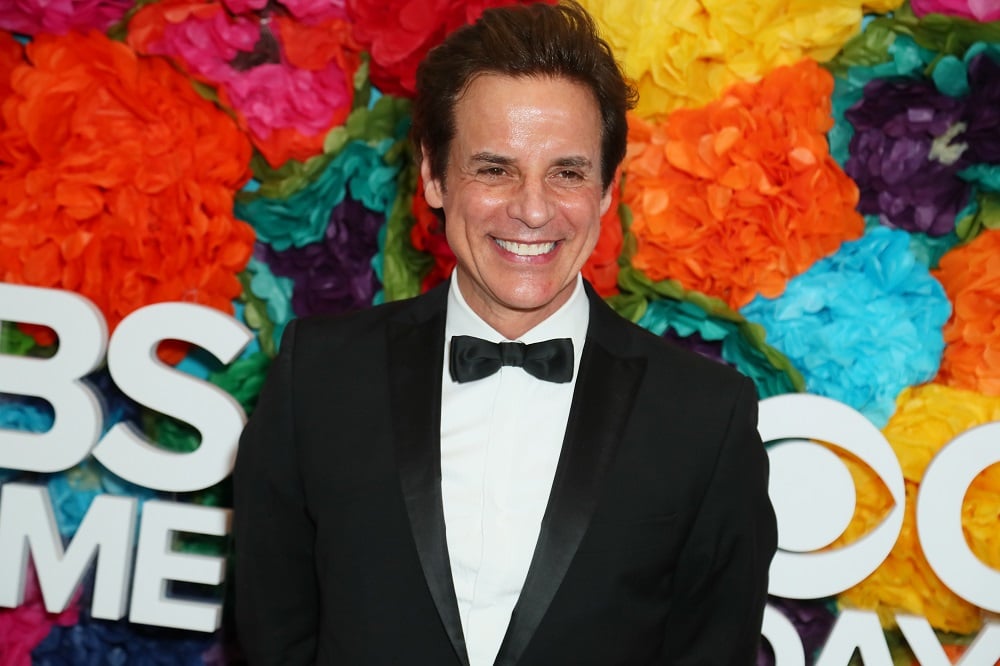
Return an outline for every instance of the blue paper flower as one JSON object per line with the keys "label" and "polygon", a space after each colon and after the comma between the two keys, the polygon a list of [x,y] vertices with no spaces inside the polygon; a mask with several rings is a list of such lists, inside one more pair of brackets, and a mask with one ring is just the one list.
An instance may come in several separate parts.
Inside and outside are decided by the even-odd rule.
{"label": "blue paper flower", "polygon": [[892,414],[899,390],[935,377],[944,345],[942,329],[952,309],[942,287],[909,251],[909,235],[879,226],[858,240],[844,244],[838,253],[815,264],[809,271],[791,280],[783,296],[773,300],[758,297],[742,309],[745,317],[764,326],[769,343],[788,356],[804,375],[808,392],[833,398],[856,408],[881,428]]}
{"label": "blue paper flower", "polygon": [[[47,402],[38,398],[23,396],[13,396],[0,394],[0,429],[40,433],[48,431],[54,423],[54,413],[51,405]],[[19,470],[0,468],[0,484],[13,480],[24,473]]]}

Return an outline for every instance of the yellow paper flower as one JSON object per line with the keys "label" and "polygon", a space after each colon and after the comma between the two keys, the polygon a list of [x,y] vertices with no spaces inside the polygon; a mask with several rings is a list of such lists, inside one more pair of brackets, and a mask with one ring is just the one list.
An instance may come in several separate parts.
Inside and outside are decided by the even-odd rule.
{"label": "yellow paper flower", "polygon": [[757,0],[735,3],[729,0],[583,0],[582,4],[591,12],[628,73],[638,84],[641,97],[636,111],[643,117],[659,116],[679,108],[700,106],[715,98],[726,88],[739,81],[755,81],[776,67],[794,63],[805,57],[821,62],[831,59],[847,41],[858,33],[866,8],[884,13],[902,4],[901,0]]}
{"label": "yellow paper flower", "polygon": [[[935,454],[957,436],[973,427],[1000,419],[1000,399],[936,384],[904,389],[897,401],[897,410],[883,431],[896,454],[904,474],[906,489],[905,517],[900,536],[891,553],[878,569],[864,581],[840,595],[839,600],[844,605],[875,610],[886,625],[894,624],[893,613],[902,611],[923,616],[937,629],[964,634],[977,632],[982,624],[982,610],[956,595],[935,575],[924,557],[918,541],[915,517],[915,503],[925,469]],[[997,524],[1000,511],[1000,465],[993,465],[974,479],[963,502],[962,522],[966,540],[974,554],[988,566],[1000,569],[1000,531]],[[874,473],[858,465],[854,458],[844,458],[858,485],[858,506],[854,519],[837,544],[850,543],[869,531],[891,507],[892,498],[882,483],[869,483]]]}

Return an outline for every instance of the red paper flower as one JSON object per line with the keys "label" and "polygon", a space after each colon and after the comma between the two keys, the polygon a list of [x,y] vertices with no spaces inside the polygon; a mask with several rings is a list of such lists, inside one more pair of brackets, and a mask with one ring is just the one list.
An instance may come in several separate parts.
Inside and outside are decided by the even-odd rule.
{"label": "red paper flower", "polygon": [[518,4],[518,0],[406,0],[400,3],[387,3],[382,0],[347,0],[347,10],[354,25],[354,37],[371,55],[371,80],[381,92],[411,98],[415,91],[415,78],[417,66],[427,52],[443,40],[445,36],[460,26],[474,22],[486,8]]}
{"label": "red paper flower", "polygon": [[95,32],[88,35],[40,36],[26,47],[30,63],[17,67],[12,78],[13,91],[2,107],[5,126],[0,134],[0,280],[83,293],[101,309],[112,331],[121,319],[143,305],[164,301],[185,301],[205,304],[231,314],[232,300],[242,292],[235,274],[243,269],[253,250],[253,228],[232,216],[233,194],[247,181],[250,145],[231,118],[198,95],[185,77],[161,58],[140,58],[126,46]]}
{"label": "red paper flower", "polygon": [[952,250],[943,256],[934,275],[939,279],[953,305],[952,317],[944,328],[945,348],[937,381],[952,387],[971,390],[990,396],[1000,396],[1000,287],[1000,230],[986,230],[968,244]]}
{"label": "red paper flower", "polygon": [[833,78],[813,61],[803,61],[795,66],[776,69],[757,84],[737,84],[718,100],[700,109],[675,111],[664,124],[647,123],[636,116],[631,116],[629,152],[626,160],[624,201],[635,214],[631,229],[639,243],[632,263],[654,280],[676,279],[686,288],[720,298],[733,308],[742,307],[758,293],[771,298],[781,294],[789,278],[809,268],[816,260],[836,250],[843,241],[861,236],[864,221],[855,210],[859,191],[830,156],[825,133],[833,124],[829,110]]}
{"label": "red paper flower", "polygon": [[[411,209],[415,219],[410,235],[411,242],[415,249],[430,255],[433,260],[432,268],[422,281],[421,287],[424,292],[440,283],[450,275],[456,263],[456,259],[447,242],[443,224],[428,205],[424,197],[422,180],[418,178],[416,191],[413,197]],[[618,212],[619,204],[617,181],[612,187],[613,198],[608,210],[602,218],[600,234],[594,250],[581,270],[582,274],[594,287],[599,294],[606,297],[617,293],[618,259],[622,249],[623,241],[622,227]]]}
{"label": "red paper flower", "polygon": [[4,32],[0,32],[0,103],[11,93],[10,81],[10,77],[15,67],[23,62],[23,49],[20,43],[9,34]]}

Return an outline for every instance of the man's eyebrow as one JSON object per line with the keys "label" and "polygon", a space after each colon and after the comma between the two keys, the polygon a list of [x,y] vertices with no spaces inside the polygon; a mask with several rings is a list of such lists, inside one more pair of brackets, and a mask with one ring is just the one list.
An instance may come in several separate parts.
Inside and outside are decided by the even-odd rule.
{"label": "man's eyebrow", "polygon": [[[482,151],[471,155],[470,162],[477,163],[484,163],[493,164],[501,166],[510,166],[516,162],[513,158],[486,151]],[[588,169],[592,168],[593,164],[591,160],[583,156],[567,156],[555,160],[552,165],[556,167],[565,168],[573,168]]]}
{"label": "man's eyebrow", "polygon": [[514,164],[514,159],[490,152],[484,151],[473,154],[470,158],[470,162],[476,162],[492,164],[503,166],[509,166]]}
{"label": "man's eyebrow", "polygon": [[593,164],[591,160],[582,156],[571,156],[562,158],[556,160],[552,165],[559,167],[567,167],[587,169],[591,168]]}

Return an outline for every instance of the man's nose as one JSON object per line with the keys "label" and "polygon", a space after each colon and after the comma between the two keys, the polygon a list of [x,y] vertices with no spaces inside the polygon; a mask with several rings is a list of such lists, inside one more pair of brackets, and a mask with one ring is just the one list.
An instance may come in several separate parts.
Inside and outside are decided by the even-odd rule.
{"label": "man's nose", "polygon": [[548,191],[545,183],[532,180],[526,180],[521,182],[513,192],[508,205],[508,215],[529,227],[536,228],[543,226],[552,219],[555,209],[552,193]]}

